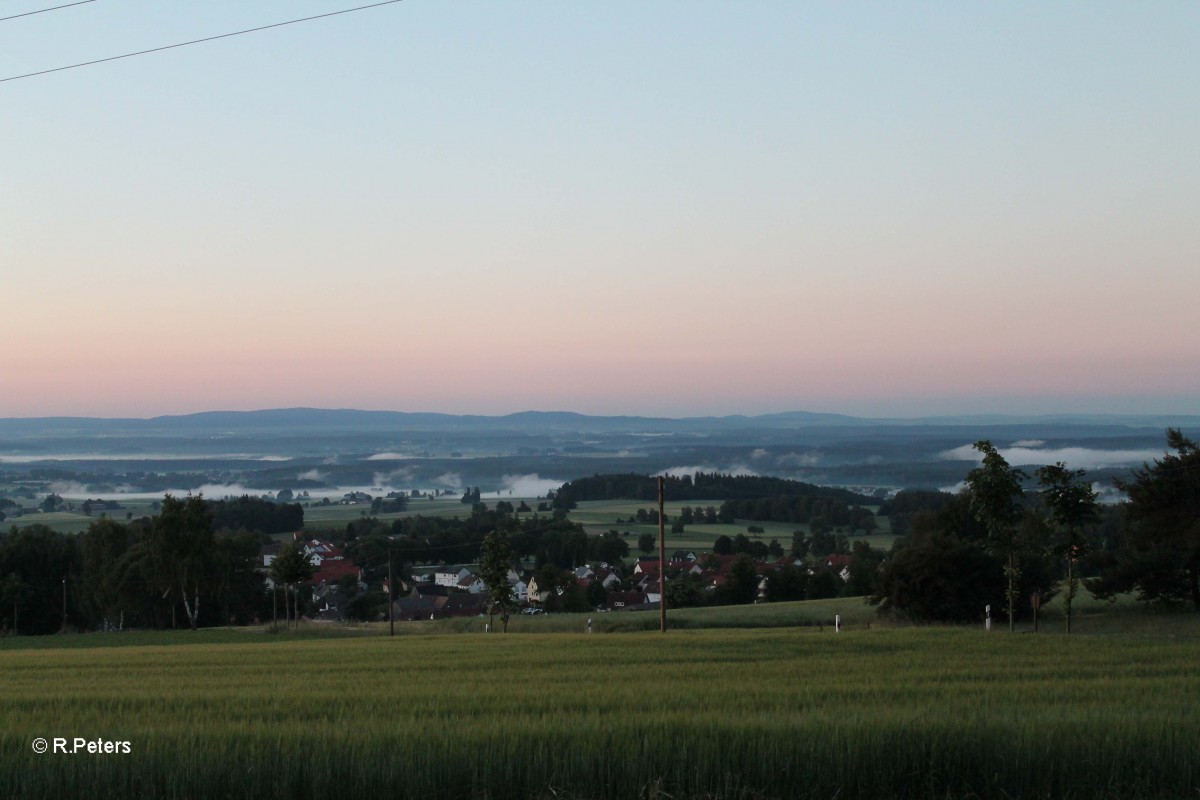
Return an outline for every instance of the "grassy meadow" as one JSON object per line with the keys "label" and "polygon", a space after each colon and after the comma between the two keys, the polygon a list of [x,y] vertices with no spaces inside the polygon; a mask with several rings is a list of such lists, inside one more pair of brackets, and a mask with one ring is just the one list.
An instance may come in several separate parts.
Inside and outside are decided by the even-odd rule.
{"label": "grassy meadow", "polygon": [[[75,534],[85,531],[90,524],[101,518],[100,512],[89,516],[78,508],[83,501],[73,499],[72,503],[76,506],[76,510],[63,510],[46,513],[38,511],[11,517],[0,524],[6,530],[14,526],[22,527],[38,524],[44,525],[59,533]],[[138,518],[156,513],[153,500],[134,500],[120,499],[122,508],[104,512],[104,515],[119,522],[125,522],[128,515]]]}
{"label": "grassy meadow", "polygon": [[[767,543],[776,538],[785,548],[790,547],[792,534],[797,529],[811,534],[809,525],[781,522],[738,520],[731,524],[694,524],[686,526],[682,534],[672,534],[669,522],[666,527],[666,540],[668,550],[683,549],[711,550],[714,540],[723,535],[732,537],[740,533],[746,534],[750,539]],[[658,506],[655,501],[613,500],[580,502],[569,514],[570,520],[581,524],[592,534],[599,534],[611,529],[630,533],[631,551],[636,551],[637,536],[641,533],[650,533],[657,536],[658,526],[654,524],[616,523],[616,519],[631,520],[639,509],[649,510]],[[876,517],[878,530],[870,534],[856,533],[847,535],[850,540],[862,540],[879,549],[890,550],[896,537],[892,535],[886,517]],[[713,506],[719,509],[722,500],[697,500],[693,501],[669,501],[664,503],[664,510],[669,519],[676,519],[684,506],[699,507]],[[763,533],[748,533],[747,526],[763,527]]]}
{"label": "grassy meadow", "polygon": [[304,508],[305,520],[305,529],[315,531],[344,528],[346,523],[369,515],[381,520],[390,521],[398,518],[418,515],[440,517],[468,517],[471,512],[470,506],[464,505],[458,497],[447,496],[433,499],[417,498],[410,501],[408,510],[402,512],[371,515],[369,504],[353,505],[342,505],[338,503],[327,505],[311,504]]}
{"label": "grassy meadow", "polygon": [[[343,529],[347,523],[368,516],[387,521],[409,516],[465,517],[470,515],[470,508],[461,503],[457,496],[418,498],[411,501],[406,512],[371,515],[369,505],[311,504],[304,509],[306,530],[315,533]],[[811,533],[807,525],[800,524],[739,520],[732,524],[695,524],[687,526],[683,534],[673,534],[667,525],[667,546],[669,550],[688,549],[711,551],[714,541],[721,535],[734,536],[742,532],[751,539],[767,543],[776,538],[785,548],[790,547],[792,534],[796,529]],[[657,505],[649,501],[611,500],[583,502],[568,515],[571,521],[582,524],[589,534],[598,535],[610,530],[628,532],[631,555],[637,556],[637,536],[642,533],[657,535],[657,524],[616,523],[617,519],[632,519],[639,508],[650,509]],[[4,523],[4,526],[42,524],[62,533],[81,533],[100,516],[87,516],[78,510],[28,514]],[[876,517],[878,530],[870,534],[855,533],[847,536],[851,541],[862,540],[879,549],[890,550],[896,537],[892,535],[886,517]],[[139,517],[155,513],[151,500],[122,501],[123,509],[107,512],[113,519],[124,521],[127,513]],[[666,515],[675,519],[684,505],[720,507],[722,500],[665,502]],[[505,498],[517,505],[523,500],[533,509],[545,499],[513,497]],[[746,528],[752,525],[764,528],[764,533],[749,533]],[[485,502],[493,506],[497,498],[488,497]]]}
{"label": "grassy meadow", "polygon": [[[1200,682],[1196,639],[1012,635],[957,628],[852,627],[840,634],[811,627],[680,630],[623,634],[348,636],[318,631],[276,635],[227,631],[46,637],[30,648],[9,639],[0,650],[6,693],[0,712],[0,794],[7,797],[118,796],[165,797],[771,798],[982,797],[1175,798],[1195,795],[1200,783]],[[30,744],[38,736],[129,741],[130,754],[35,754]]]}

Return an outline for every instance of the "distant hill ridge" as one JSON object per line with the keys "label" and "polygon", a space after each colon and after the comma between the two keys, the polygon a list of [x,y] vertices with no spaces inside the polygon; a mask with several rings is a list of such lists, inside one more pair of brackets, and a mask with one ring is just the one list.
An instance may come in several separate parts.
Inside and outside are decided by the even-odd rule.
{"label": "distant hill ridge", "polygon": [[0,431],[28,433],[48,430],[83,432],[125,431],[132,432],[175,432],[203,430],[260,430],[301,427],[352,430],[441,430],[548,428],[614,430],[665,430],[705,428],[788,427],[823,424],[857,425],[868,421],[845,415],[799,412],[753,416],[738,415],[676,418],[633,416],[598,416],[566,411],[525,411],[495,416],[351,409],[298,408],[245,411],[215,411],[141,418],[43,417],[39,418],[0,418]]}
{"label": "distant hill ridge", "polygon": [[589,415],[567,411],[525,411],[496,416],[376,410],[297,408],[244,411],[215,411],[142,418],[55,417],[25,418],[0,418],[0,435],[153,433],[242,432],[281,430],[298,428],[355,431],[397,431],[546,430],[614,432],[697,432],[710,430],[789,429],[819,427],[1001,425],[1048,423],[1163,428],[1170,426],[1192,428],[1200,426],[1200,415],[974,415],[913,418],[864,418],[840,414],[799,411],[765,414],[686,417],[609,416]]}

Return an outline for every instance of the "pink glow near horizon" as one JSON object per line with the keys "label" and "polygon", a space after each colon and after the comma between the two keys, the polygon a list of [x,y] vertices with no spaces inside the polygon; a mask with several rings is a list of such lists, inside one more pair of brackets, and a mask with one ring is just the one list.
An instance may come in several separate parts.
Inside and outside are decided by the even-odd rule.
{"label": "pink glow near horizon", "polygon": [[[1200,53],[1188,35],[1200,22],[1198,7],[1085,9],[984,7],[954,10],[712,6],[686,15],[671,5],[615,3],[583,13],[557,4],[502,10],[479,3],[400,6],[369,21],[341,20],[337,37],[318,27],[212,53],[190,51],[6,85],[4,192],[0,194],[0,417],[61,414],[119,416],[304,405],[486,413],[552,408],[614,414],[755,413],[796,409],[908,415],[929,411],[1137,411],[1200,413],[1200,344],[1193,305],[1200,294],[1200,178],[1190,154],[1200,139]],[[97,36],[118,52],[161,44],[159,26],[251,27],[292,8],[278,0],[142,18],[130,10],[83,7],[92,26],[53,28],[34,41],[0,30],[0,61],[71,60]]]}

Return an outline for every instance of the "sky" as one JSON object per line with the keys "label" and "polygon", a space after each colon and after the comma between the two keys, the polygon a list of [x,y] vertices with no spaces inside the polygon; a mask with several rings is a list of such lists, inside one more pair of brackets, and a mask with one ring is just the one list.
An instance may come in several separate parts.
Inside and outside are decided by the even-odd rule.
{"label": "sky", "polygon": [[[529,409],[673,416],[810,410],[881,417],[957,413],[1200,413],[1200,47],[1200,3],[830,3],[612,0],[596,3],[407,0],[382,7],[0,84],[0,416],[132,416],[302,406],[500,414]],[[0,79],[355,6],[331,0],[100,1],[0,22]],[[6,0],[0,17],[60,3]]]}

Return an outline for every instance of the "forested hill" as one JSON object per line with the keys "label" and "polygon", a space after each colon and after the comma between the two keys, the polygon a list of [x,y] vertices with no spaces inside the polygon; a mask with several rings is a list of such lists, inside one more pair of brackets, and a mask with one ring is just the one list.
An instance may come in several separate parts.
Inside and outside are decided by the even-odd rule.
{"label": "forested hill", "polygon": [[[669,500],[750,500],[783,497],[803,497],[836,500],[848,504],[858,504],[869,502],[869,498],[844,489],[819,486],[794,480],[772,477],[697,472],[692,476],[666,476],[664,480],[664,496]],[[657,476],[633,474],[596,475],[566,482],[554,495],[555,508],[570,508],[583,501],[623,499],[652,501],[657,499]]]}

